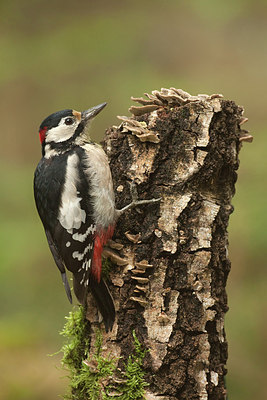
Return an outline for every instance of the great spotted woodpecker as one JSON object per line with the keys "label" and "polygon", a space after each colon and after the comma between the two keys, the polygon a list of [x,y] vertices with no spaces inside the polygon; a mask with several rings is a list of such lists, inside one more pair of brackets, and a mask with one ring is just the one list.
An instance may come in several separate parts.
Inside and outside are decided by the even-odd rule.
{"label": "great spotted woodpecker", "polygon": [[42,147],[42,157],[36,169],[34,179],[34,191],[36,206],[44,227],[48,243],[56,264],[60,271],[69,301],[72,302],[72,296],[66,274],[65,267],[73,273],[73,284],[75,295],[81,304],[85,304],[88,288],[92,291],[99,310],[102,314],[106,330],[111,330],[115,319],[115,310],[113,300],[106,284],[101,276],[101,256],[103,247],[112,236],[117,216],[115,205],[113,186],[109,164],[105,153],[99,145],[91,141],[88,134],[89,122],[107,105],[104,103],[83,112],[67,109],[51,114],[40,125],[39,134]]}
{"label": "great spotted woodpecker", "polygon": [[136,193],[133,193],[133,202],[120,210],[116,210],[112,178],[106,154],[99,145],[91,141],[88,132],[90,121],[107,105],[104,103],[82,112],[68,109],[51,114],[40,125],[39,133],[42,150],[42,157],[36,169],[34,179],[34,191],[36,206],[44,227],[48,243],[56,264],[61,273],[62,278],[69,301],[72,302],[71,290],[67,279],[65,267],[73,273],[73,285],[75,294],[80,304],[85,304],[88,290],[91,290],[104,321],[106,331],[112,330],[115,318],[115,309],[113,299],[105,282],[101,276],[101,257],[104,246],[112,236],[117,218],[126,210],[137,205],[153,203],[161,199],[137,200]]}

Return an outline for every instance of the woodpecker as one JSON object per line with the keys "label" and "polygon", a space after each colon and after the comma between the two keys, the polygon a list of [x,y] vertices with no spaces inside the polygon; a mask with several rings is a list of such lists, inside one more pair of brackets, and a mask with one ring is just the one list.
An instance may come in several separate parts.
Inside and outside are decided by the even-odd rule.
{"label": "woodpecker", "polygon": [[43,224],[49,246],[55,262],[61,274],[68,299],[72,304],[72,296],[66,273],[66,267],[73,275],[73,286],[75,295],[81,304],[85,304],[87,292],[91,290],[104,321],[106,331],[112,330],[115,318],[115,309],[113,300],[109,290],[101,275],[101,256],[103,247],[112,236],[117,218],[119,214],[115,208],[115,201],[111,174],[106,154],[99,145],[91,141],[88,132],[90,122],[107,104],[103,103],[82,112],[67,109],[51,114],[40,125],[39,134],[42,150],[42,157],[35,171],[34,178],[34,195],[37,209]]}

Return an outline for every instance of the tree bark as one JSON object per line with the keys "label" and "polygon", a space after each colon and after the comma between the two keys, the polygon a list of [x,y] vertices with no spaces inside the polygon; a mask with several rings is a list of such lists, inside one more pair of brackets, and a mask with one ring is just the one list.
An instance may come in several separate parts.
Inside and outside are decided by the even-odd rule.
{"label": "tree bark", "polygon": [[[192,399],[204,400],[209,399],[226,399],[224,379],[226,373],[227,345],[224,328],[224,317],[227,310],[226,282],[230,267],[227,229],[229,216],[233,210],[231,203],[237,177],[238,155],[242,141],[250,141],[252,137],[239,127],[246,119],[242,117],[243,110],[233,102],[225,100],[219,95],[208,95],[191,96],[186,92],[172,88],[154,92],[145,99],[133,99],[142,105],[130,107],[133,117],[120,117],[122,124],[107,130],[104,145],[110,161],[118,209],[131,202],[130,183],[135,182],[140,199],[161,198],[159,203],[139,207],[125,213],[118,221],[111,246],[117,250],[117,264],[111,267],[109,286],[116,303],[117,317],[112,333],[104,334],[103,353],[115,357],[119,371],[123,371],[130,354],[134,352],[133,331],[144,348],[148,349],[143,364],[147,385],[144,396],[147,400]],[[88,318],[96,328],[98,319],[92,311],[92,297],[89,298]],[[94,351],[94,328],[91,343],[91,355]]]}

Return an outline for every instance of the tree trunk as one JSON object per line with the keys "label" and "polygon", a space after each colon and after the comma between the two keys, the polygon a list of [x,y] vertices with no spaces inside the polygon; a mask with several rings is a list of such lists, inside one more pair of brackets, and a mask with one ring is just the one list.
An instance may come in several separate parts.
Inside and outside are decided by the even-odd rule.
{"label": "tree trunk", "polygon": [[[118,209],[131,202],[130,183],[135,182],[140,199],[162,198],[159,203],[139,207],[127,212],[119,219],[111,245],[117,252],[117,265],[113,265],[109,277],[109,286],[115,301],[117,312],[117,319],[112,332],[108,334],[103,333],[103,355],[115,357],[116,368],[112,382],[113,391],[109,391],[109,395],[120,395],[124,399],[122,380],[126,383],[125,370],[130,355],[135,359],[138,342],[147,350],[141,367],[144,372],[143,383],[143,395],[147,400],[192,399],[204,400],[209,399],[219,400],[227,398],[224,379],[226,373],[227,345],[224,328],[224,316],[227,309],[226,283],[229,270],[227,224],[232,210],[231,199],[234,194],[238,165],[238,154],[242,141],[250,141],[251,137],[239,126],[247,120],[242,117],[243,110],[231,101],[223,100],[220,95],[206,95],[192,96],[181,90],[163,88],[161,92],[155,91],[145,99],[136,99],[142,106],[130,107],[133,117],[121,117],[121,126],[107,129],[104,146],[110,161]],[[90,354],[95,352],[96,313],[92,313],[92,300],[90,296],[88,317],[93,326]]]}

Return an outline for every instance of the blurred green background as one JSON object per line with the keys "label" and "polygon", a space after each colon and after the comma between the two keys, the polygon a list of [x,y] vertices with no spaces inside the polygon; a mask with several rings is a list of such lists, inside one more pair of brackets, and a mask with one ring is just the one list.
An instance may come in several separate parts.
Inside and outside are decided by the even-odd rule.
{"label": "blurred green background", "polygon": [[229,344],[229,354],[227,384],[230,399],[262,399],[267,397],[265,368],[266,352],[266,315],[264,307],[267,280],[263,270],[266,263],[266,162],[267,52],[267,2],[263,0],[206,0],[182,1],[176,0],[94,1],[0,0],[0,88],[1,129],[0,164],[1,187],[0,208],[0,305],[0,400],[33,400],[56,399],[59,394],[65,393],[68,381],[61,378],[64,374],[59,368],[61,356],[47,357],[61,348],[62,340],[58,333],[70,308],[56,268],[50,255],[42,227],[35,210],[32,187],[33,172],[40,157],[38,127],[42,120],[52,112],[65,108],[85,109],[104,101],[109,105],[95,122],[91,132],[94,140],[101,140],[106,127],[118,123],[116,115],[127,115],[131,95],[139,96],[154,89],[174,86],[192,93],[219,93],[245,107],[245,115],[249,120],[245,127],[254,135],[254,144],[245,144],[240,155],[241,162],[234,200],[235,211],[231,218],[229,230],[232,267],[228,282],[229,311],[226,318],[226,331]]}

